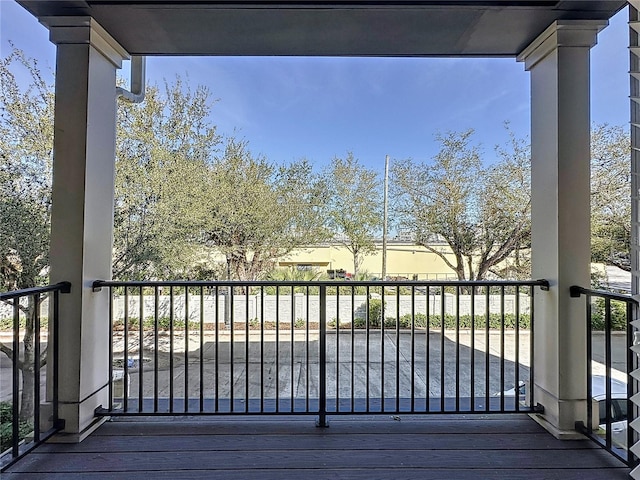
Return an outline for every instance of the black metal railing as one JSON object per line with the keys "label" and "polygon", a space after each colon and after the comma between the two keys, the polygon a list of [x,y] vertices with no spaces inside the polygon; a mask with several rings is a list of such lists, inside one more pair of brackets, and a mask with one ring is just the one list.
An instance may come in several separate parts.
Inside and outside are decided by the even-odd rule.
{"label": "black metal railing", "polygon": [[[70,292],[70,283],[65,282],[45,287],[32,288],[0,294],[0,321],[2,325],[0,343],[3,354],[3,362],[8,358],[9,365],[0,365],[2,372],[0,379],[2,390],[0,401],[1,433],[0,463],[3,471],[16,461],[52,435],[61,428],[58,418],[58,294]],[[50,381],[50,395],[46,399],[45,390]]]}
{"label": "black metal railing", "polygon": [[527,383],[533,379],[533,299],[535,287],[547,288],[547,281],[437,282],[245,282],[229,281],[207,282],[133,282],[95,281],[94,290],[110,289],[110,403],[96,413],[108,415],[246,414],[318,414],[318,425],[326,425],[327,415],[362,413],[472,413],[525,412],[537,410]]}
{"label": "black metal railing", "polygon": [[638,368],[638,358],[632,351],[634,332],[632,322],[637,316],[638,302],[630,296],[599,290],[594,290],[573,286],[570,293],[572,297],[585,296],[586,302],[587,338],[587,398],[592,400],[587,403],[587,426],[580,422],[577,426],[579,430],[628,465],[633,467],[639,461],[630,448],[636,441],[633,429],[629,425],[638,415],[638,409],[630,399],[638,389],[638,382],[629,374]]}

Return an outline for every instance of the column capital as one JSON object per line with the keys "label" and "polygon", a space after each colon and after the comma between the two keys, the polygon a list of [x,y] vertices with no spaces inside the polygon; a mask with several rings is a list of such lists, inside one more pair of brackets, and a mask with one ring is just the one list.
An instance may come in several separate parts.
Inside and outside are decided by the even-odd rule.
{"label": "column capital", "polygon": [[122,60],[128,60],[130,55],[96,20],[89,16],[56,16],[54,17],[44,17],[39,20],[49,29],[51,42],[57,45],[70,44],[88,44],[94,47],[106,58],[118,68],[122,68]]}
{"label": "column capital", "polygon": [[601,31],[608,25],[608,21],[594,20],[559,20],[554,22],[517,56],[517,61],[525,63],[525,69],[529,70],[553,51],[560,47],[576,47],[591,48],[597,43],[597,34]]}

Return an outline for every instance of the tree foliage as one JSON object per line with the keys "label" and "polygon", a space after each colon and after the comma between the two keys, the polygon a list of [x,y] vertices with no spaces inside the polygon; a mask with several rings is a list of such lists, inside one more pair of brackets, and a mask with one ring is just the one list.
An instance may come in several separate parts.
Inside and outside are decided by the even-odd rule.
{"label": "tree foliage", "polygon": [[[530,233],[530,161],[526,145],[512,135],[509,149],[497,148],[498,161],[484,168],[479,147],[472,143],[473,130],[436,136],[442,147],[430,165],[409,160],[394,164],[392,170],[392,185],[396,199],[396,214],[401,220],[401,226],[413,232],[416,243],[439,256],[457,275],[460,280],[484,279],[514,252],[528,245]],[[439,239],[444,240],[450,249],[438,248],[433,242]]]}
{"label": "tree foliage", "polygon": [[307,161],[295,162],[289,165],[277,166],[264,158],[254,156],[250,151],[246,142],[231,138],[227,141],[223,155],[216,159],[208,173],[206,194],[201,211],[204,237],[208,245],[220,251],[226,258],[228,276],[233,279],[250,280],[256,279],[273,268],[275,261],[297,248],[315,241],[324,235],[322,208],[325,189],[319,177],[313,173],[311,166]]}
{"label": "tree foliage", "polygon": [[[20,289],[33,287],[40,283],[41,275],[46,275],[49,257],[52,152],[53,148],[53,90],[39,71],[36,61],[25,56],[22,51],[14,48],[10,54],[0,60],[0,291]],[[26,304],[20,303],[20,309],[25,317],[22,356],[17,366],[22,372],[22,392],[20,410],[20,422],[31,421],[34,409],[34,365],[44,365],[46,358],[46,348],[42,351],[39,359],[35,358],[34,343],[40,340],[34,338],[34,326],[36,310],[33,298],[29,297]],[[12,359],[13,350],[10,345],[0,343],[0,350]],[[19,81],[18,75],[22,75],[26,80]]]}
{"label": "tree foliage", "polygon": [[141,104],[119,102],[115,192],[113,276],[120,279],[174,278],[189,276],[197,264],[200,253],[196,212],[205,195],[205,180],[211,159],[219,142],[215,127],[210,124],[211,99],[207,88],[199,87],[193,90],[179,78],[172,84],[165,83],[164,91],[153,85],[147,88],[145,101]]}
{"label": "tree foliage", "polygon": [[592,261],[616,266],[630,272],[631,212],[630,151],[629,134],[620,126],[612,126],[603,124],[593,126],[591,138],[591,243]]}
{"label": "tree foliage", "polygon": [[[22,51],[14,49],[11,54],[0,61],[0,219],[0,278],[5,289],[18,289],[36,286],[39,275],[48,264],[51,190],[51,173],[53,142],[53,90],[41,74],[35,61],[24,56]],[[28,82],[22,89],[14,71],[27,76]]]}
{"label": "tree foliage", "polygon": [[383,219],[382,208],[381,182],[377,172],[364,166],[349,152],[345,159],[335,157],[326,171],[325,177],[329,179],[328,212],[328,222],[335,239],[346,247],[353,257],[353,276],[357,277],[364,255],[375,252],[375,236],[381,232]]}

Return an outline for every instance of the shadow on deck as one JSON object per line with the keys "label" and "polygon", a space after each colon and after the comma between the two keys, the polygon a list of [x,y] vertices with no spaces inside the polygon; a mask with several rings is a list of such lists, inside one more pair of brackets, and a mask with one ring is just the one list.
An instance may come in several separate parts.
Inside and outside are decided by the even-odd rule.
{"label": "shadow on deck", "polygon": [[627,479],[630,469],[588,440],[557,441],[525,414],[482,416],[443,415],[435,416],[396,415],[330,416],[330,428],[315,428],[311,417],[289,416],[267,417],[155,417],[119,418],[106,423],[81,444],[49,443],[41,446],[2,474],[3,480],[33,479],[62,480],[130,479],[134,478],[175,479],[319,479],[382,480],[547,479],[552,480]]}

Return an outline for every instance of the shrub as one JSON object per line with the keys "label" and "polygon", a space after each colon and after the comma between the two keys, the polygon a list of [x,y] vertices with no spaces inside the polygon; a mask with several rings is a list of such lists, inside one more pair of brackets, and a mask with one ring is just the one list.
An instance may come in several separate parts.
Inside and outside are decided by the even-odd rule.
{"label": "shrub", "polygon": [[383,303],[381,299],[370,299],[368,306],[369,324],[370,328],[380,328],[382,322],[383,312]]}
{"label": "shrub", "polygon": [[[13,328],[13,317],[7,317],[3,318],[0,318],[0,331],[11,331]],[[48,317],[40,317],[40,327],[41,331],[46,331],[48,327]],[[19,325],[20,329],[24,329],[26,325],[26,321],[23,315],[19,321]]]}
{"label": "shrub", "polygon": [[[625,331],[627,327],[626,303],[624,302],[614,300],[610,302],[611,312],[611,328],[615,331]],[[604,330],[605,324],[605,298],[597,298],[592,302],[591,319],[591,325],[593,330]]]}
{"label": "shrub", "polygon": [[[161,316],[157,318],[158,330],[170,330],[171,324],[171,320],[169,316]],[[128,317],[127,322],[129,331],[138,331],[140,327],[139,320],[137,317]],[[155,327],[155,322],[154,317],[146,317],[143,321],[143,329],[146,331],[152,331]],[[174,331],[185,329],[185,321],[183,317],[174,317],[173,322]],[[201,322],[197,321],[189,320],[189,330],[199,330]],[[124,319],[119,319],[114,322],[114,329],[119,330],[124,330]]]}
{"label": "shrub", "polygon": [[395,329],[397,324],[396,319],[393,317],[386,317],[384,323],[385,328],[387,328],[391,329],[391,328]]}
{"label": "shrub", "polygon": [[[12,403],[5,401],[0,403],[0,453],[12,447],[12,428],[13,424],[12,419]],[[33,425],[29,422],[21,422],[19,425],[19,441],[24,440],[33,430]]]}
{"label": "shrub", "polygon": [[[487,325],[487,320],[486,315],[476,315],[474,319],[469,315],[461,315],[458,320],[455,315],[445,314],[444,321],[444,329],[454,329],[459,326],[462,329],[469,329],[473,326],[476,329],[484,329]],[[489,319],[489,329],[500,329],[502,322],[502,316],[499,314],[490,314]],[[515,329],[516,323],[516,316],[513,314],[504,314],[504,325],[505,329]],[[429,329],[442,329],[442,323],[440,315],[431,315],[429,318]],[[425,314],[419,313],[414,316],[415,328],[426,328],[427,322],[427,318]],[[519,321],[519,329],[530,329],[530,315],[526,314],[520,314]],[[400,322],[401,328],[410,328],[412,320],[410,313],[401,317]],[[394,321],[393,326],[396,326]]]}
{"label": "shrub", "polygon": [[[416,329],[417,328],[425,328],[427,323],[427,318],[425,314],[419,313],[414,315],[414,320]],[[410,315],[404,315],[403,317],[409,317],[405,320],[410,324],[410,319],[411,321]]]}
{"label": "shrub", "polygon": [[362,329],[366,328],[366,320],[362,318],[355,318],[353,324],[355,329]]}
{"label": "shrub", "polygon": [[349,296],[353,293],[355,295],[365,295],[367,292],[367,288],[364,286],[357,286],[351,285],[348,281],[340,280],[335,280],[336,286],[331,285],[326,287],[326,292],[327,296],[336,296],[339,292],[340,296]]}

